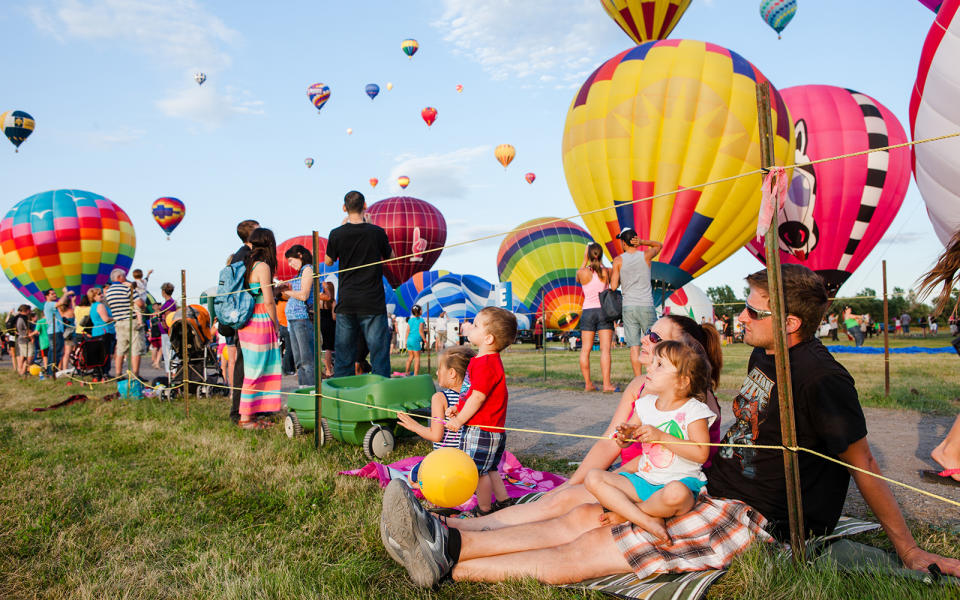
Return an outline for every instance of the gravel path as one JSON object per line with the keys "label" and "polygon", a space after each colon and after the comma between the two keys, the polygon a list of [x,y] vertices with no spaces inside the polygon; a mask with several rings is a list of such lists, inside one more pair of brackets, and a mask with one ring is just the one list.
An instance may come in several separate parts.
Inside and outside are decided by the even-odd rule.
{"label": "gravel path", "polygon": [[[921,480],[917,471],[936,467],[928,454],[946,434],[953,421],[953,417],[925,415],[917,412],[866,407],[864,411],[872,450],[885,476],[960,502],[960,488]],[[586,393],[570,391],[511,387],[507,423],[511,427],[594,435],[602,434],[619,400],[619,394]],[[592,444],[593,440],[529,433],[509,432],[506,445],[511,452],[546,454],[579,462]],[[891,486],[907,518],[960,528],[960,509],[929,497],[897,486]],[[851,482],[844,513],[856,516],[867,517],[868,509],[855,484]],[[723,407],[723,424],[733,423],[728,401]]]}

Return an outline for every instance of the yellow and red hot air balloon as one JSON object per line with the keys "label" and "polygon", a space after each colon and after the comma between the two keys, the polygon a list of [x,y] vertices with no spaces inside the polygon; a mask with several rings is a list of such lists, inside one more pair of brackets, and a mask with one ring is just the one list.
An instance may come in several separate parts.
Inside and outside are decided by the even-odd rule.
{"label": "yellow and red hot air balloon", "polygon": [[428,127],[432,125],[436,119],[437,115],[437,109],[428,106],[421,110],[421,116],[424,121]]}
{"label": "yellow and red hot air balloon", "polygon": [[347,127],[346,132],[348,135],[352,135],[353,131],[353,129],[352,128],[348,128]]}
{"label": "yellow and red hot air balloon", "polygon": [[535,180],[536,179],[536,175],[532,172],[528,172],[525,176],[525,180],[529,183],[527,184],[532,184]]}
{"label": "yellow and red hot air balloon", "polygon": [[457,84],[455,88],[458,93],[462,93],[463,89],[463,85],[461,84]]}
{"label": "yellow and red hot air balloon", "polygon": [[[761,175],[751,175],[704,187],[693,187],[761,168],[755,85],[767,79],[745,58],[714,44],[690,40],[669,40],[646,43],[619,53],[591,74],[573,99],[567,117],[562,144],[563,163],[568,187],[580,212],[606,209],[583,216],[588,229],[612,259],[622,251],[616,237],[624,226],[633,228],[641,238],[662,241],[664,247],[652,266],[652,275],[667,295],[728,257],[755,235],[760,202]],[[771,87],[775,161],[778,166],[793,162],[795,132],[781,94]],[[661,193],[670,194],[653,200],[644,199]]]}
{"label": "yellow and red hot air balloon", "polygon": [[166,234],[169,241],[170,235],[183,219],[185,215],[185,206],[183,202],[176,198],[172,197],[161,197],[154,201],[151,209],[154,219],[161,228]]}
{"label": "yellow and red hot air balloon", "polygon": [[400,176],[397,181],[400,187],[405,189],[409,184],[410,182],[410,178],[406,176]]}
{"label": "yellow and red hot air balloon", "polygon": [[375,178],[369,178],[369,182],[372,188],[375,188],[379,182],[378,178],[373,177]]}
{"label": "yellow and red hot air balloon", "polygon": [[626,34],[638,44],[650,41],[666,39],[678,22],[690,4],[690,0],[601,0],[601,3],[608,14]]}
{"label": "yellow and red hot air balloon", "polygon": [[513,161],[516,153],[515,148],[509,144],[500,144],[495,149],[495,157],[500,164],[506,169],[509,164]]}

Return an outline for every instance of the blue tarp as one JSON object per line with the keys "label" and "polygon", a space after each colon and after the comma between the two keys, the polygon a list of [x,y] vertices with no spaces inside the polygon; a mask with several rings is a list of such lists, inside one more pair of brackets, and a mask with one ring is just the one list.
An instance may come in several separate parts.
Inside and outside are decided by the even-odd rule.
{"label": "blue tarp", "polygon": [[[890,348],[890,354],[953,354],[957,351],[951,346],[937,347],[924,347],[911,346],[905,347]],[[825,347],[832,353],[880,354],[884,353],[883,347],[859,347],[843,345],[829,345]]]}

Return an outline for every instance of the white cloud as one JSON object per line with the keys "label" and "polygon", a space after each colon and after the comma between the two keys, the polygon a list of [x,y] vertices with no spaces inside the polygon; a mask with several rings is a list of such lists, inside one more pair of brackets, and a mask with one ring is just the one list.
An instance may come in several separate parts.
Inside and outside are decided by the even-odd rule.
{"label": "white cloud", "polygon": [[[459,149],[448,153],[417,156],[407,154],[397,157],[397,163],[390,172],[390,184],[395,193],[407,193],[433,203],[440,198],[460,198],[465,196],[470,187],[475,187],[475,184],[468,184],[474,162],[481,160],[489,160],[492,155],[492,147],[486,145]],[[411,181],[410,186],[403,191],[396,182],[397,177],[407,175]]]}
{"label": "white cloud", "polygon": [[30,7],[29,14],[38,28],[63,41],[74,39],[91,41],[116,40],[129,43],[131,48],[152,56],[172,66],[213,70],[223,68],[230,64],[230,57],[223,47],[239,41],[240,35],[193,0],[50,0]]}
{"label": "white cloud", "polygon": [[228,87],[226,93],[220,94],[217,87],[208,83],[202,86],[190,85],[181,90],[169,93],[166,97],[157,101],[156,105],[166,116],[191,120],[201,124],[208,129],[214,128],[233,115],[258,115],[264,113],[262,101],[254,100],[248,92],[240,92]]}
{"label": "white cloud", "polygon": [[89,135],[91,143],[98,145],[120,145],[132,143],[142,138],[146,134],[145,130],[128,127],[122,127],[115,130],[90,132]]}
{"label": "white cloud", "polygon": [[[599,55],[597,42],[610,35],[612,22],[596,0],[554,0],[550,2],[532,2],[528,0],[444,0],[444,14],[432,25],[445,32],[444,40],[453,44],[455,51],[474,60],[495,79],[536,78],[542,83],[554,82],[560,87],[578,86],[604,57]],[[543,18],[546,11],[551,18]]]}
{"label": "white cloud", "polygon": [[879,244],[907,244],[931,239],[931,234],[922,232],[903,232],[890,236],[886,236],[880,240]]}

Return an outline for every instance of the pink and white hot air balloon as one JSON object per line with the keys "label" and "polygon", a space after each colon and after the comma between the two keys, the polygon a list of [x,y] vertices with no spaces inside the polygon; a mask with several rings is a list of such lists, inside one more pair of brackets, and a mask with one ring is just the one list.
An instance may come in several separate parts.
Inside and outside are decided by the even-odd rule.
{"label": "pink and white hot air balloon", "polygon": [[[918,72],[909,107],[911,131],[914,140],[924,139],[960,131],[960,80],[957,76],[957,66],[960,62],[960,0],[946,0],[942,4],[922,48]],[[913,149],[913,169],[915,178],[934,229],[941,242],[946,245],[955,231],[960,230],[960,138],[950,139],[915,145]]]}
{"label": "pink and white hot air balloon", "polygon": [[678,289],[665,301],[663,314],[681,315],[689,317],[698,323],[713,324],[715,319],[712,302],[705,292],[691,282]]}
{"label": "pink and white hot air balloon", "polygon": [[[903,201],[909,182],[909,150],[900,148],[795,168],[786,202],[778,215],[781,262],[803,264],[822,275],[831,295],[835,296],[840,287],[877,244],[893,220]],[[905,132],[893,113],[870,96],[851,90],[827,85],[806,85],[780,90],[793,119],[796,137],[795,163],[800,163],[907,142]],[[763,240],[752,239],[745,247],[762,262],[766,262]]]}

